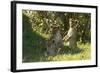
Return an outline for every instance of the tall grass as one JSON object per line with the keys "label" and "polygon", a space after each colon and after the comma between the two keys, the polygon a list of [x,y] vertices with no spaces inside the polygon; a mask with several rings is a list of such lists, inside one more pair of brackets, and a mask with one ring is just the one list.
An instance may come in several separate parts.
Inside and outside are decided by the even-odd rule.
{"label": "tall grass", "polygon": [[28,56],[24,58],[26,59],[23,59],[23,62],[37,62],[52,61],[63,61],[78,60],[84,60],[91,59],[91,52],[90,43],[83,44],[81,43],[77,43],[78,47],[76,48],[70,48],[67,46],[66,45],[64,49],[63,47],[64,51],[63,53],[59,53],[54,55],[49,55],[46,53],[46,49],[43,48],[43,46],[39,45],[35,48],[31,48],[31,50],[30,55],[26,55]]}

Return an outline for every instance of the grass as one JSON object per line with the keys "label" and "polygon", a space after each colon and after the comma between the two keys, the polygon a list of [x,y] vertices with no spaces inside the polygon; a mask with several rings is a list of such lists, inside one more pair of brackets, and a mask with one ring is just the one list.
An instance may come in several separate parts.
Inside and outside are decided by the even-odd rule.
{"label": "grass", "polygon": [[83,44],[79,42],[77,42],[77,46],[79,47],[75,48],[69,48],[66,44],[63,49],[64,51],[65,52],[53,55],[47,55],[46,52],[45,42],[46,42],[45,38],[43,38],[39,33],[35,34],[37,33],[33,33],[33,36],[31,35],[33,38],[32,40],[32,38],[28,38],[28,40],[24,40],[24,42],[25,42],[29,45],[26,45],[24,44],[25,47],[27,47],[27,50],[26,48],[22,49],[24,50],[23,54],[24,52],[23,57],[23,62],[39,62],[54,61],[62,61],[77,60],[86,60],[91,58],[90,53],[91,55],[91,52],[90,43],[87,43]]}
{"label": "grass", "polygon": [[48,36],[44,34],[42,34],[38,32],[32,30],[31,24],[30,24],[28,19],[29,19],[27,16],[23,15],[23,20],[24,18],[23,23],[23,50],[22,54],[23,52],[22,60],[24,63],[31,62],[39,62],[54,61],[63,61],[78,60],[84,60],[91,59],[91,49],[90,45],[91,47],[90,43],[86,43],[84,44],[79,41],[77,43],[78,48],[70,48],[66,45],[64,43],[63,53],[59,53],[54,55],[47,55],[46,52],[46,40]]}
{"label": "grass", "polygon": [[89,43],[83,44],[79,44],[78,42],[78,48],[72,48],[74,49],[66,47],[64,53],[62,54],[58,54],[53,56],[49,56],[48,55],[47,60],[54,61],[62,61],[66,60],[64,61],[68,60],[66,61],[71,60],[85,60],[90,59],[90,44]]}

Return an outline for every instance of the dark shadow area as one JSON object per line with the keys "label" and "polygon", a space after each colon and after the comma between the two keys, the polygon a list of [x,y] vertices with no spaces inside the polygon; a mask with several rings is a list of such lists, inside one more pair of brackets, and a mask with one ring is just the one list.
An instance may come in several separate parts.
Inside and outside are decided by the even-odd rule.
{"label": "dark shadow area", "polygon": [[23,57],[23,62],[31,62],[32,60],[32,62],[36,61],[40,61],[40,58],[38,57],[41,57],[46,49],[45,48],[45,40],[46,42],[45,38],[44,38],[40,35],[34,31],[32,30],[32,26],[30,22],[28,17],[27,16],[23,14],[23,38],[22,36],[23,40],[23,55],[22,59]]}

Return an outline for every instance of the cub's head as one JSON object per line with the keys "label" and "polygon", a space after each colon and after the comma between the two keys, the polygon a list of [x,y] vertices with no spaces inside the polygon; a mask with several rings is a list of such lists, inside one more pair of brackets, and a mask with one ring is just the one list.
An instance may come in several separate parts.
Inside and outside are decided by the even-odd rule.
{"label": "cub's head", "polygon": [[51,26],[51,32],[54,33],[55,33],[59,30],[59,26]]}
{"label": "cub's head", "polygon": [[69,20],[69,24],[71,28],[73,28],[77,26],[78,22],[78,20],[73,18],[70,18]]}

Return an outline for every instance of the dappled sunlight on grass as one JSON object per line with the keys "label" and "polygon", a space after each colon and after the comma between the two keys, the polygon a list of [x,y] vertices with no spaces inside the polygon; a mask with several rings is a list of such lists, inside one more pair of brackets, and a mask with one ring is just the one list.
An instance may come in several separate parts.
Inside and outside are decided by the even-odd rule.
{"label": "dappled sunlight on grass", "polygon": [[[68,51],[63,54],[59,54],[54,56],[48,56],[48,60],[53,61],[60,61],[73,60],[86,60],[91,58],[90,54],[91,56],[90,44],[88,43],[84,44],[78,44],[79,48],[77,49],[74,48],[74,50],[71,50],[72,49],[67,50]],[[69,50],[71,51],[68,53]],[[77,52],[78,51],[80,50],[80,52]],[[73,52],[74,52],[74,53],[73,54]],[[75,52],[75,51],[76,51],[76,52]]]}
{"label": "dappled sunlight on grass", "polygon": [[49,35],[47,34],[41,33],[37,31],[35,31],[37,34],[46,39],[48,39]]}
{"label": "dappled sunlight on grass", "polygon": [[30,57],[29,55],[29,58],[25,59],[27,60],[23,62],[39,62],[52,61],[66,61],[79,60],[86,60],[91,58],[90,53],[91,55],[90,44],[91,43],[87,43],[85,44],[78,44],[78,48],[76,49],[77,48],[71,49],[73,48],[68,48],[68,46],[65,47],[67,48],[65,48],[63,53],[61,53],[54,55],[49,55],[45,56],[44,51],[41,51],[43,50],[39,48],[39,50],[38,48],[36,52],[34,48],[33,51],[34,52],[36,53],[32,53]]}

